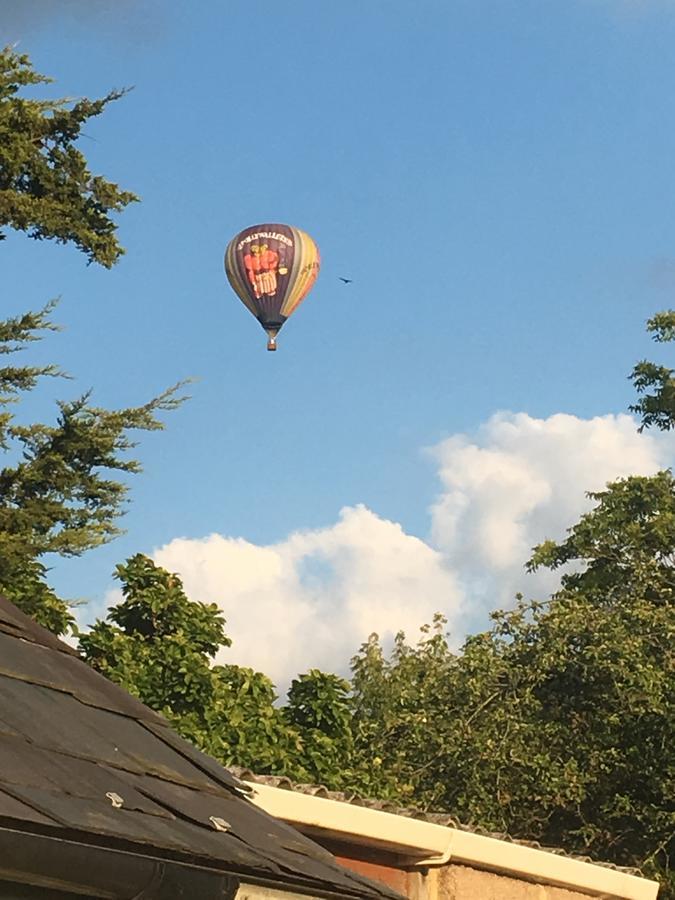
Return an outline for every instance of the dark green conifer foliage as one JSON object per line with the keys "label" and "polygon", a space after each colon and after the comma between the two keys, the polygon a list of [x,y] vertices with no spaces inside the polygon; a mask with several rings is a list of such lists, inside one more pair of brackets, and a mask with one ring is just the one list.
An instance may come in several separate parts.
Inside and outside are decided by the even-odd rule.
{"label": "dark green conifer foliage", "polygon": [[[56,366],[15,365],[13,358],[0,368],[0,453],[6,464],[0,466],[0,592],[46,627],[58,634],[65,632],[73,621],[66,601],[56,595],[46,582],[48,554],[74,557],[109,541],[121,532],[117,524],[126,504],[128,485],[121,477],[140,471],[139,462],[128,453],[134,448],[133,432],[158,430],[164,427],[156,413],[176,408],[183,401],[175,386],[142,406],[109,411],[92,405],[88,394],[59,403],[55,423],[19,424],[15,415],[23,395],[33,389],[41,378],[62,375]],[[53,328],[50,305],[43,310],[0,321],[0,357],[11,357]]]}
{"label": "dark green conifer foliage", "polygon": [[[65,632],[73,621],[65,600],[58,597],[46,581],[49,555],[77,556],[114,538],[120,531],[117,523],[124,510],[128,488],[126,476],[141,470],[132,454],[134,432],[161,429],[158,413],[173,409],[182,402],[176,385],[142,406],[108,410],[93,405],[89,392],[59,403],[54,423],[26,423],[21,403],[43,378],[65,377],[56,365],[21,364],[14,356],[56,328],[51,318],[54,304],[0,321],[0,405],[0,591],[56,634]],[[45,86],[50,79],[34,71],[28,57],[8,48],[0,51],[0,240],[3,227],[21,231],[36,239],[51,239],[80,248],[90,261],[110,268],[123,254],[111,216],[138,198],[89,170],[86,158],[76,146],[84,125],[125,92],[115,90],[100,100],[47,100],[25,95],[24,89]],[[5,285],[3,308],[12,300]]]}
{"label": "dark green conifer foliage", "polygon": [[74,245],[84,252],[89,260],[110,268],[124,252],[116,237],[116,226],[111,216],[138,199],[134,194],[91,172],[86,159],[76,143],[88,121],[101,114],[109,103],[122,97],[126,91],[115,90],[98,100],[83,99],[73,102],[64,99],[40,100],[21,92],[23,88],[49,84],[51,79],[34,71],[29,57],[7,48],[0,50],[0,240],[3,226],[24,232],[34,239],[50,239]]}

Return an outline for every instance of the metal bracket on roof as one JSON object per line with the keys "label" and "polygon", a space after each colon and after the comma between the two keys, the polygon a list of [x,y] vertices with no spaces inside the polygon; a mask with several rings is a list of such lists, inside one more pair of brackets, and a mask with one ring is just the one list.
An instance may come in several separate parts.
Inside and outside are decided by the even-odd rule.
{"label": "metal bracket on roof", "polygon": [[235,790],[245,796],[250,797],[256,793],[254,786],[241,781],[240,779],[234,778],[234,786]]}
{"label": "metal bracket on roof", "polygon": [[216,831],[225,832],[230,831],[232,825],[222,818],[214,816],[210,816],[209,820]]}
{"label": "metal bracket on roof", "polygon": [[107,792],[105,796],[111,801],[113,807],[117,809],[122,808],[124,801],[122,797],[118,794],[114,792]]}

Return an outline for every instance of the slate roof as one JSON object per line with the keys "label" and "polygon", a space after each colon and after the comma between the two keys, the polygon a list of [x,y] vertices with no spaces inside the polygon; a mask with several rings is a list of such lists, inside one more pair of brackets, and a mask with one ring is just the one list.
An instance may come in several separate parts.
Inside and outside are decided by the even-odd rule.
{"label": "slate roof", "polygon": [[216,762],[179,737],[162,717],[93,670],[71,648],[34,623],[10,603],[0,597],[0,833],[43,835],[76,844],[130,851],[134,854],[234,875],[246,880],[319,896],[380,900],[399,896],[340,867],[327,851],[253,805],[244,795],[251,790]]}

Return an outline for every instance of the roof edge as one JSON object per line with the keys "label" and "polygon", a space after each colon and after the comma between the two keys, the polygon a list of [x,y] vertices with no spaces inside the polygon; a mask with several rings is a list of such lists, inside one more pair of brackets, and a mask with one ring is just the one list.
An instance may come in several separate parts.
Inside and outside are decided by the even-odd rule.
{"label": "roof edge", "polygon": [[[64,838],[0,826],[0,879],[42,888],[50,888],[77,893],[94,894],[103,898],[116,898],[122,896],[145,896],[146,890],[161,888],[167,895],[178,896],[188,887],[205,900],[233,900],[238,890],[241,880],[236,875],[186,866],[179,863],[111,848],[82,843]],[[81,853],[86,845],[86,854]]]}
{"label": "roof edge", "polygon": [[[5,821],[0,823],[0,883],[5,881],[100,897],[104,900],[118,900],[122,896],[155,896],[155,891],[161,889],[163,896],[198,896],[204,900],[320,900],[352,900],[359,895],[351,891],[347,893],[338,886],[305,883],[290,875],[283,877],[267,873],[262,875],[252,870],[224,870],[211,864],[206,860],[182,859],[163,854],[156,848],[119,840],[120,846],[86,841],[86,836],[73,832],[66,836],[59,834],[13,827]],[[381,897],[400,897],[395,892],[388,892]],[[381,888],[379,884],[372,882],[374,887]]]}
{"label": "roof edge", "polygon": [[614,900],[656,900],[659,886],[656,882],[592,863],[450,827],[391,813],[248,781],[253,790],[252,802],[272,815],[313,834],[390,851],[406,858],[408,865],[418,867],[442,866],[451,863],[460,863],[480,869]]}

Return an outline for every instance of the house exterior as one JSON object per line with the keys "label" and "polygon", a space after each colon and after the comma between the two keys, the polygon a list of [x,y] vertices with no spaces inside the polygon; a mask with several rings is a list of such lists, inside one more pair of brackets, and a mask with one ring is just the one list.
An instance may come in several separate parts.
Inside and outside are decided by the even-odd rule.
{"label": "house exterior", "polygon": [[329,791],[325,787],[293,784],[289,779],[257,775],[248,770],[234,769],[235,774],[254,789],[253,801],[261,808],[291,824],[333,853],[341,864],[414,900],[587,900],[592,897],[608,900],[656,900],[659,885],[631,871],[570,856],[529,844],[464,828],[449,815],[397,810],[387,804]]}
{"label": "house exterior", "polygon": [[11,604],[0,598],[0,900],[234,900],[301,900],[308,897],[341,900],[401,900],[401,896],[383,883],[371,882],[355,871],[341,867],[330,852],[251,802],[252,788],[179,737],[164,719],[86,665],[74,650],[40,627]]}

